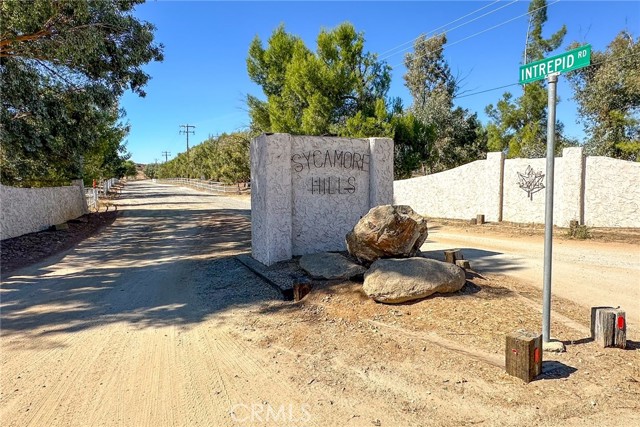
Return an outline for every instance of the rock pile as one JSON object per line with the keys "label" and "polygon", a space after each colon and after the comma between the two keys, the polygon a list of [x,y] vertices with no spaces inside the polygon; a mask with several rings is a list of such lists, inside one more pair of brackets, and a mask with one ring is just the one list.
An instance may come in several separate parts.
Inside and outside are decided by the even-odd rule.
{"label": "rock pile", "polygon": [[428,237],[427,220],[408,206],[385,205],[372,208],[345,237],[349,254],[362,265],[356,264],[339,253],[323,253],[302,256],[298,264],[314,279],[348,279],[364,275],[363,291],[371,298],[378,302],[393,304],[424,298],[435,293],[449,293],[458,291],[465,285],[466,277],[464,269],[454,264],[421,257],[420,248]]}

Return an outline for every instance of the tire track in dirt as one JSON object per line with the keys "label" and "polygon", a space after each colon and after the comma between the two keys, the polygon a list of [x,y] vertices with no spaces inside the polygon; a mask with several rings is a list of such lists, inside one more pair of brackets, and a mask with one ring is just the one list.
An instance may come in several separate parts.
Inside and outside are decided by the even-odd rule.
{"label": "tire track in dirt", "polygon": [[[69,403],[79,391],[82,395],[82,390],[78,391],[77,386],[86,384],[88,376],[91,372],[97,361],[104,354],[105,348],[113,342],[114,337],[105,337],[101,333],[83,337],[83,347],[74,352],[70,360],[74,366],[50,366],[44,371],[34,372],[30,377],[25,378],[26,382],[38,383],[43,379],[38,377],[47,372],[45,378],[54,385],[50,387],[42,387],[42,390],[31,390],[29,398],[35,410],[19,414],[12,421],[12,425],[21,426],[36,426],[49,425],[61,417],[63,422],[65,415],[58,412],[60,408],[68,408]],[[87,345],[93,350],[89,353],[83,349]]]}
{"label": "tire track in dirt", "polygon": [[368,320],[367,322],[375,326],[391,331],[395,334],[399,334],[416,338],[426,341],[430,343],[455,352],[465,356],[491,365],[503,369],[505,365],[504,361],[504,357],[478,350],[472,351],[463,346],[439,336],[433,332],[427,333],[419,333],[396,327],[374,320]]}

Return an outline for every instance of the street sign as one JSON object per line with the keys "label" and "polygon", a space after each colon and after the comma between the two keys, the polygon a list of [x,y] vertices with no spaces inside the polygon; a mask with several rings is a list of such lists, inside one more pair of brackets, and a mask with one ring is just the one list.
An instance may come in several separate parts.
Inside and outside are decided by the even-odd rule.
{"label": "street sign", "polygon": [[551,74],[559,73],[563,73],[590,65],[591,53],[591,45],[588,44],[583,46],[573,49],[564,53],[527,64],[520,67],[520,76],[519,83],[524,84],[543,79]]}

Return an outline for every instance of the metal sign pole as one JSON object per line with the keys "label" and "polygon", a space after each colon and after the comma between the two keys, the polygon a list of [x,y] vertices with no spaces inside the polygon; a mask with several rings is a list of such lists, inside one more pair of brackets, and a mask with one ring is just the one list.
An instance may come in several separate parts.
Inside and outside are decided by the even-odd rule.
{"label": "metal sign pole", "polygon": [[550,340],[550,317],[551,295],[552,261],[553,214],[554,172],[555,148],[556,95],[558,73],[548,75],[548,113],[547,136],[546,172],[545,217],[545,225],[543,287],[543,343],[548,343]]}

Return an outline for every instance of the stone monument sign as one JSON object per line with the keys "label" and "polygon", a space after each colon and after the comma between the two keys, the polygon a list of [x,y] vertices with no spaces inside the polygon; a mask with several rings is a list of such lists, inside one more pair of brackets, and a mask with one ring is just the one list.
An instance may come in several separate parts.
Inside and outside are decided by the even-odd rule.
{"label": "stone monument sign", "polygon": [[266,265],[289,259],[293,256],[326,251],[346,250],[345,235],[371,207],[393,203],[393,140],[386,138],[373,138],[359,139],[281,134],[264,134],[252,140],[250,149],[251,163],[252,257]]}

